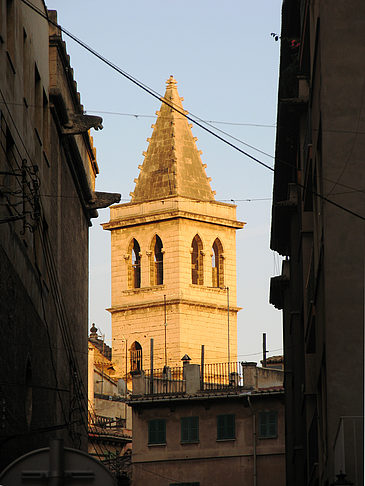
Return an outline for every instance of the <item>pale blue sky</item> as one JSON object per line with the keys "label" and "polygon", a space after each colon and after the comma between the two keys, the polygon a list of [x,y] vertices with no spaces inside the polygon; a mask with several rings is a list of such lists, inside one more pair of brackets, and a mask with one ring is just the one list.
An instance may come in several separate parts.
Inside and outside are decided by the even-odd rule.
{"label": "pale blue sky", "polygon": [[[48,0],[47,7],[58,11],[59,23],[125,71],[160,93],[164,93],[166,80],[172,73],[178,82],[179,95],[184,97],[184,108],[205,120],[274,125],[276,116],[279,45],[269,34],[280,31],[281,0],[246,1],[188,0],[141,0],[137,2],[82,0]],[[100,113],[104,120],[102,131],[93,133],[100,173],[97,179],[97,190],[121,193],[123,199],[128,200],[138,173],[137,165],[143,162],[142,152],[147,148],[146,138],[151,135],[153,118],[110,115],[100,112],[115,112],[153,116],[160,106],[159,102],[102,63],[64,35],[85,110]],[[238,318],[238,352],[240,360],[259,360],[262,347],[262,333],[266,331],[269,354],[280,354],[282,345],[281,314],[268,304],[270,277],[279,272],[279,259],[269,249],[271,200],[249,202],[237,201],[237,218],[248,223],[237,235],[238,305],[243,308]],[[203,152],[202,159],[207,165],[207,175],[213,178],[211,184],[218,200],[267,199],[272,195],[272,173],[195,126],[192,131],[198,139],[197,145]],[[90,319],[110,340],[111,334],[110,315],[105,309],[110,306],[110,235],[99,226],[109,218],[109,210],[102,210],[90,231]],[[220,129],[269,154],[274,154],[275,127],[216,124]],[[272,167],[273,159],[235,142],[239,146]]]}

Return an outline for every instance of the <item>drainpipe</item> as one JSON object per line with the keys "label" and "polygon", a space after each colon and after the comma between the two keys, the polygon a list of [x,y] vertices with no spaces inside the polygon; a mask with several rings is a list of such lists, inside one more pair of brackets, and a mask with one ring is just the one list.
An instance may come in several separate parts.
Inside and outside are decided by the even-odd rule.
{"label": "drainpipe", "polygon": [[253,486],[257,486],[257,464],[256,443],[256,415],[252,406],[250,399],[249,395],[247,398],[248,404],[252,412],[252,416],[253,436]]}

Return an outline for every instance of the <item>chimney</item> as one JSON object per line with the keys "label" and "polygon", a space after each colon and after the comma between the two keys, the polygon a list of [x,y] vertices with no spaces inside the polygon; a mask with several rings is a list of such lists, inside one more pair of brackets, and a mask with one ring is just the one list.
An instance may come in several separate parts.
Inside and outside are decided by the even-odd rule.
{"label": "chimney", "polygon": [[190,364],[191,359],[186,353],[182,359],[183,363],[183,375],[186,385],[186,394],[192,395],[200,391],[200,366],[197,364]]}
{"label": "chimney", "polygon": [[252,389],[257,389],[257,363],[255,362],[242,362],[243,375],[244,383],[244,387]]}

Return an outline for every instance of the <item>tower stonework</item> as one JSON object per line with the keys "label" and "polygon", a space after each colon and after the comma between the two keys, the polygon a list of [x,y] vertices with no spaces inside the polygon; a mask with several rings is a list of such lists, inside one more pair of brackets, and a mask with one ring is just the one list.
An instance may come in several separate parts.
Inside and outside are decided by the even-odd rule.
{"label": "tower stonework", "polygon": [[[110,311],[112,316],[113,358],[123,374],[127,371],[150,368],[150,339],[154,338],[154,367],[177,366],[185,353],[196,363],[200,362],[201,344],[205,346],[205,362],[224,362],[237,360],[237,313],[239,309],[236,304],[236,231],[245,224],[236,220],[236,205],[216,202],[203,164],[177,90],[176,82],[172,76],[168,80],[164,98],[170,106],[162,103],[149,143],[130,203],[110,207],[110,221],[102,226],[111,233],[112,299]],[[228,294],[229,298],[229,340],[228,335]]]}

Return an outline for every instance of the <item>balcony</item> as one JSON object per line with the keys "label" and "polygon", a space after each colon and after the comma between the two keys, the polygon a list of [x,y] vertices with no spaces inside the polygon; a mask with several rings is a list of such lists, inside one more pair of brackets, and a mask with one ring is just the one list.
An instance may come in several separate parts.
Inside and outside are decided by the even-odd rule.
{"label": "balcony", "polygon": [[282,370],[263,368],[258,367],[252,362],[235,362],[215,363],[200,365],[187,362],[181,367],[165,367],[161,369],[146,370],[133,375],[133,391],[131,399],[152,399],[159,397],[216,394],[237,394],[243,392],[263,390],[283,386],[283,378],[284,374]]}

